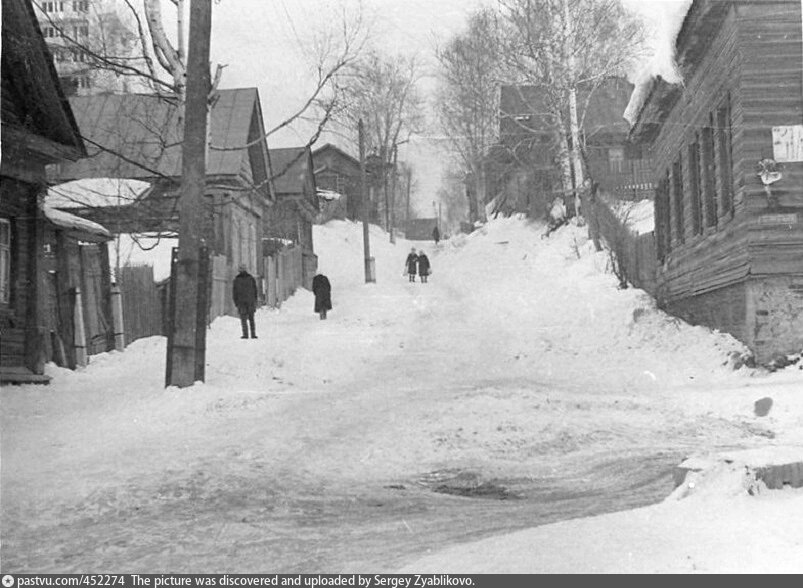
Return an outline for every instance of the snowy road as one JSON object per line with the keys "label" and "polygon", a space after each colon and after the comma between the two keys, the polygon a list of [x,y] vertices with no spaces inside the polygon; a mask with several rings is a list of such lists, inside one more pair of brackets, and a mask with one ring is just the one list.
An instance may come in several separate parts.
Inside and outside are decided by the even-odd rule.
{"label": "snowy road", "polygon": [[[444,546],[553,521],[629,508],[658,501],[672,491],[671,470],[685,455],[700,449],[760,445],[776,435],[773,421],[756,422],[748,410],[761,389],[720,366],[732,341],[669,322],[636,295],[604,290],[608,278],[590,265],[578,264],[569,242],[541,244],[530,227],[508,226],[507,240],[491,235],[431,253],[435,271],[430,284],[408,283],[399,275],[406,245],[375,244],[380,276],[376,285],[362,285],[356,226],[344,225],[336,229],[320,228],[315,238],[323,269],[333,281],[335,310],[327,321],[316,320],[310,293],[300,292],[278,311],[264,309],[256,316],[261,339],[240,341],[238,320],[221,318],[209,330],[207,383],[184,390],[163,390],[164,342],[160,337],[136,342],[124,353],[96,357],[89,369],[77,374],[55,369],[51,387],[6,388],[2,393],[2,568],[18,572],[389,572]],[[720,392],[737,389],[724,404]]]}

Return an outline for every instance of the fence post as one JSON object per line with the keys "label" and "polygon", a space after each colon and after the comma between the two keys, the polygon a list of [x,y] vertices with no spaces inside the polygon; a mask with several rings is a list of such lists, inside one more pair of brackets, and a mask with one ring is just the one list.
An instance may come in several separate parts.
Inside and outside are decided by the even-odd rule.
{"label": "fence post", "polygon": [[74,287],[75,302],[73,310],[74,343],[77,366],[87,366],[86,336],[83,311],[83,305],[81,292],[79,287]]}
{"label": "fence post", "polygon": [[122,299],[120,289],[116,282],[111,284],[111,302],[113,322],[114,338],[115,349],[122,352],[125,348],[125,342],[123,318]]}

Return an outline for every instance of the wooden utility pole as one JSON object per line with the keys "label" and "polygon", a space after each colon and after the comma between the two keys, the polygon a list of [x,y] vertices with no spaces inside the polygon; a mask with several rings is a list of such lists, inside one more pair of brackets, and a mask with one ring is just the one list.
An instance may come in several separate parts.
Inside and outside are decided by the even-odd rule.
{"label": "wooden utility pole", "polygon": [[361,187],[362,209],[364,253],[365,282],[370,283],[375,282],[374,271],[374,260],[370,255],[369,222],[369,201],[367,183],[366,160],[365,148],[364,125],[361,118],[358,123],[358,133]]}
{"label": "wooden utility pole", "polygon": [[396,197],[397,185],[397,164],[398,150],[396,145],[394,145],[392,153],[391,174],[391,184],[389,210],[389,239],[390,243],[395,244],[396,240],[395,239],[394,227],[396,219],[395,218]]}
{"label": "wooden utility pole", "polygon": [[410,213],[411,186],[412,178],[412,169],[408,166],[406,169],[406,194],[405,227],[405,231],[409,227]]}
{"label": "wooden utility pole", "polygon": [[194,0],[190,5],[190,22],[184,131],[182,153],[182,178],[179,202],[179,249],[175,273],[175,313],[173,320],[171,343],[168,347],[166,384],[181,387],[192,386],[196,380],[203,380],[205,361],[205,321],[198,320],[207,309],[199,307],[199,301],[205,300],[206,280],[199,280],[199,250],[202,245],[203,205],[206,177],[206,154],[208,97],[211,87],[209,63],[211,28],[211,0]]}

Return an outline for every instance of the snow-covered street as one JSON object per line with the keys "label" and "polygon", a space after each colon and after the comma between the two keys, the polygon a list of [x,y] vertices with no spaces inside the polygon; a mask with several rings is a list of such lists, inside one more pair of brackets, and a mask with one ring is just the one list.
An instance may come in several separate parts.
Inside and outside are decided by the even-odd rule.
{"label": "snow-covered street", "polygon": [[[2,391],[2,568],[14,572],[213,572],[574,571],[803,571],[803,540],[777,528],[803,514],[803,489],[767,490],[749,497],[729,469],[701,475],[698,493],[673,494],[672,471],[685,457],[746,449],[803,455],[803,372],[799,363],[775,374],[730,365],[745,348],[730,337],[665,316],[641,290],[618,290],[605,253],[594,253],[583,228],[569,226],[542,240],[543,225],[508,218],[439,244],[389,240],[374,226],[371,245],[378,272],[376,285],[363,283],[362,226],[337,220],[314,228],[320,270],[332,281],[334,308],[325,322],[314,315],[312,293],[300,290],[279,309],[260,309],[256,318],[259,340],[241,340],[239,319],[220,317],[208,330],[207,381],[187,389],[163,389],[165,340],[159,336],[134,342],[125,352],[94,356],[88,368],[73,372],[50,366],[51,386],[5,387]],[[409,283],[401,272],[409,247],[423,247],[434,265],[429,283]],[[764,396],[774,400],[769,416],[756,417],[753,403]],[[615,511],[629,512],[544,526],[509,537],[503,533]]]}

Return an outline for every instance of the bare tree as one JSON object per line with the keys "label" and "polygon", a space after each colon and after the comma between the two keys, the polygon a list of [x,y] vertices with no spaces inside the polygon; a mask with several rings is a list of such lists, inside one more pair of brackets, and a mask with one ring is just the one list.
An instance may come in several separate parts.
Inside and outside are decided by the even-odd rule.
{"label": "bare tree", "polygon": [[[173,41],[164,26],[163,4],[161,0],[124,0],[126,10],[113,13],[94,7],[89,31],[77,31],[38,7],[58,38],[58,44],[64,51],[79,52],[85,60],[87,69],[127,77],[150,89],[177,111],[180,128],[182,119],[186,70],[186,50],[183,45],[183,25],[186,0],[170,0],[171,8],[176,10],[177,31]],[[209,144],[210,151],[240,151],[267,140],[270,136],[291,125],[315,119],[307,145],[312,145],[328,125],[340,99],[340,79],[354,63],[363,50],[369,31],[360,8],[355,14],[343,11],[338,25],[313,34],[306,50],[312,56],[310,64],[313,83],[309,94],[297,108],[262,136],[246,144],[227,147]],[[136,117],[134,121],[154,135],[140,159],[126,161],[158,176],[155,165],[165,148],[181,146],[181,137],[165,134],[165,121],[146,112],[120,112],[121,117]],[[227,186],[228,190],[260,191],[269,182],[284,174],[296,161],[292,161],[284,169],[274,170],[267,180],[241,188]],[[222,66],[218,65],[213,80],[210,107],[214,105],[215,91],[221,79]],[[84,137],[91,150],[115,152],[110,146],[95,143],[91,137]],[[124,36],[129,48],[124,52],[111,40]],[[176,183],[172,178],[162,177],[162,181]]]}
{"label": "bare tree", "polygon": [[471,15],[467,30],[455,36],[444,47],[437,49],[436,54],[440,67],[441,82],[436,98],[436,109],[440,123],[464,171],[464,180],[472,180],[475,187],[468,202],[470,221],[484,220],[484,206],[486,199],[486,176],[484,164],[488,149],[498,139],[499,87],[502,62],[496,13],[486,7]]}
{"label": "bare tree", "polygon": [[644,40],[642,24],[616,0],[499,0],[506,30],[504,55],[515,82],[530,85],[541,89],[553,121],[564,194],[582,198],[580,188],[586,176],[582,163],[582,127],[588,105],[595,90],[609,77],[623,74],[642,49]]}
{"label": "bare tree", "polygon": [[389,188],[389,180],[393,165],[393,158],[399,146],[408,141],[411,135],[420,129],[423,122],[422,99],[416,85],[419,78],[419,64],[415,58],[402,55],[385,55],[373,50],[349,66],[348,73],[339,89],[340,100],[337,111],[333,111],[339,124],[344,127],[347,135],[352,136],[360,119],[364,120],[366,135],[366,148],[379,158],[378,173],[384,196],[384,201],[381,207],[384,211],[384,222],[392,237],[391,212],[394,206]]}

